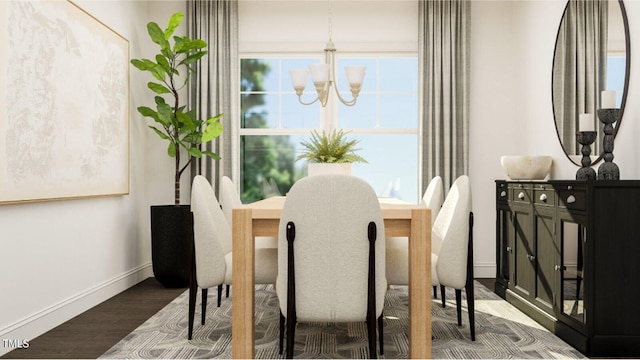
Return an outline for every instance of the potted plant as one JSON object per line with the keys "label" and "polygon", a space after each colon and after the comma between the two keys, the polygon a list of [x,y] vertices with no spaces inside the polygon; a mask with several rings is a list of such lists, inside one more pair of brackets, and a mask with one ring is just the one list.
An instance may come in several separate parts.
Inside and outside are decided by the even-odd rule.
{"label": "potted plant", "polygon": [[351,171],[351,164],[356,162],[367,163],[365,159],[356,153],[359,149],[355,147],[360,141],[356,139],[348,139],[344,131],[341,129],[327,133],[323,130],[322,134],[315,130],[312,131],[310,141],[303,141],[300,143],[304,148],[301,154],[298,155],[297,160],[304,159],[308,161],[308,175],[311,176],[321,174],[343,174],[350,175]]}
{"label": "potted plant", "polygon": [[155,125],[148,125],[160,138],[168,142],[167,154],[174,159],[175,166],[174,179],[174,205],[151,206],[152,254],[152,264],[155,278],[167,287],[182,287],[189,284],[192,232],[190,205],[180,205],[180,177],[195,158],[207,156],[217,160],[219,156],[213,152],[200,150],[200,145],[212,141],[220,135],[223,129],[220,120],[222,114],[203,120],[197,119],[195,110],[189,110],[181,101],[180,92],[188,83],[190,77],[195,71],[194,65],[207,54],[205,41],[184,36],[172,36],[183,20],[185,14],[178,12],[171,15],[166,29],[162,30],[158,24],[150,21],[147,25],[148,33],[152,41],[160,47],[154,59],[132,59],[131,64],[139,70],[150,73],[156,81],[149,82],[147,86],[155,95],[155,108],[141,106],[136,109],[143,116],[153,119]]}

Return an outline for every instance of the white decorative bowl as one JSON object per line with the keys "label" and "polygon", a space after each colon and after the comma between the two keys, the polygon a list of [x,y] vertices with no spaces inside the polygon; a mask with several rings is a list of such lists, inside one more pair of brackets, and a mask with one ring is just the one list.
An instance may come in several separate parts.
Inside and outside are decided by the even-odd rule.
{"label": "white decorative bowl", "polygon": [[524,155],[520,156],[501,156],[501,164],[507,176],[512,180],[544,180],[549,173],[552,163],[552,156],[539,156]]}

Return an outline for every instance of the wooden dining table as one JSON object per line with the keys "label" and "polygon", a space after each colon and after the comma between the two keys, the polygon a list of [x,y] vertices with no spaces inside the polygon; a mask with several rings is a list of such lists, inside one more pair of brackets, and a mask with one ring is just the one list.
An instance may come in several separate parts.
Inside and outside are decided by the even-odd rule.
{"label": "wooden dining table", "polygon": [[[246,359],[255,357],[255,285],[254,281],[255,263],[255,236],[278,236],[279,222],[285,199],[282,195],[259,201],[233,209],[233,257],[232,282],[233,286],[232,307],[232,357]],[[380,204],[384,221],[386,237],[409,237],[409,295],[408,318],[409,358],[431,359],[431,212],[428,208],[406,203],[389,198],[380,198]]]}

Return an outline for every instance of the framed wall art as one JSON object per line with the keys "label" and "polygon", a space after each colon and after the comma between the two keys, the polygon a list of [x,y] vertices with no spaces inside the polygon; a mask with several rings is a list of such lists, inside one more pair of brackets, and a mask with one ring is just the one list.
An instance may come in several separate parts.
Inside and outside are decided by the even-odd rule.
{"label": "framed wall art", "polygon": [[51,1],[0,1],[0,204],[68,199],[101,196],[125,195],[129,193],[129,41],[69,0]]}

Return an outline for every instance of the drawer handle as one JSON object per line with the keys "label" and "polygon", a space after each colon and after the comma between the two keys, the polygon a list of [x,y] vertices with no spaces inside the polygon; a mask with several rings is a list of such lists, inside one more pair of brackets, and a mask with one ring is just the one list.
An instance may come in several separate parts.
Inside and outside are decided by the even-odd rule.
{"label": "drawer handle", "polygon": [[503,190],[500,194],[500,197],[505,197],[506,195],[506,191]]}
{"label": "drawer handle", "polygon": [[547,195],[545,194],[541,194],[540,197],[540,201],[546,202],[547,200]]}
{"label": "drawer handle", "polygon": [[576,199],[574,195],[569,195],[566,200],[566,203],[571,204],[575,203],[576,201]]}
{"label": "drawer handle", "polygon": [[521,192],[518,194],[518,198],[522,200],[526,199],[525,198],[525,196],[524,192]]}
{"label": "drawer handle", "polygon": [[506,249],[507,252],[511,253],[512,252],[512,248],[509,246],[507,246]]}
{"label": "drawer handle", "polygon": [[528,254],[527,257],[530,261],[534,261],[535,260],[535,256],[531,255]]}
{"label": "drawer handle", "polygon": [[557,271],[561,270],[562,267],[559,265],[555,265],[555,270]]}

